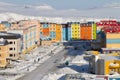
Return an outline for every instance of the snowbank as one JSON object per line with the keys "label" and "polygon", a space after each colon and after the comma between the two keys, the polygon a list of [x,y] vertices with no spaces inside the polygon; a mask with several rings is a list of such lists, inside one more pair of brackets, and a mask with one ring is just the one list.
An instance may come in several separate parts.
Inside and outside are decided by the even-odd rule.
{"label": "snowbank", "polygon": [[62,74],[74,74],[78,73],[78,72],[70,68],[66,67],[65,68],[59,69],[57,72],[57,73]]}
{"label": "snowbank", "polygon": [[87,64],[89,63],[85,60],[83,58],[84,55],[78,55],[80,56],[76,56],[72,61],[72,63],[78,63],[83,64]]}
{"label": "snowbank", "polygon": [[57,80],[61,77],[65,75],[66,74],[59,74],[53,73],[55,74],[49,74],[45,76],[44,76],[42,80]]}

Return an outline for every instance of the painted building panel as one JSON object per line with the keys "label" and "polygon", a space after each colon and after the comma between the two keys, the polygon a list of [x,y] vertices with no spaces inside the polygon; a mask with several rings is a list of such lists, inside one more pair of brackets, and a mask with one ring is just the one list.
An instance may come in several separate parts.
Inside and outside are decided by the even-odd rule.
{"label": "painted building panel", "polygon": [[56,41],[61,41],[62,39],[62,30],[61,32],[62,28],[62,25],[60,24],[56,24]]}
{"label": "painted building panel", "polygon": [[67,39],[67,26],[68,25],[64,24],[62,26],[62,41],[66,41]]}
{"label": "painted building panel", "polygon": [[45,36],[49,36],[49,28],[43,28],[43,35]]}
{"label": "painted building panel", "polygon": [[71,36],[72,34],[72,39],[75,40],[81,39],[80,38],[80,23],[78,22],[72,22],[71,25],[71,34],[72,32]]}
{"label": "painted building panel", "polygon": [[95,40],[96,40],[96,35],[97,37],[96,33],[97,35],[97,28],[96,23],[93,23],[92,26],[92,39]]}
{"label": "painted building panel", "polygon": [[110,44],[120,44],[120,39],[107,39],[107,43]]}

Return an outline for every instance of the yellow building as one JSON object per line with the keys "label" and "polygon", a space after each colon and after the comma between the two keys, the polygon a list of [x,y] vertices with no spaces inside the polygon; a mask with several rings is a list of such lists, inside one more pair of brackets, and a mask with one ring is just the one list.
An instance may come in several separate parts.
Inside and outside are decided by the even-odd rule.
{"label": "yellow building", "polygon": [[62,40],[62,30],[61,32],[62,28],[62,25],[60,24],[56,24],[56,35],[55,36],[56,42],[58,42]]}
{"label": "yellow building", "polygon": [[80,39],[80,23],[79,22],[75,22],[71,24],[72,39],[74,40],[76,40]]}
{"label": "yellow building", "polygon": [[9,64],[9,59],[8,61],[9,53],[9,48],[7,40],[6,40],[2,38],[0,40],[0,67],[4,68],[5,67]]}
{"label": "yellow building", "polygon": [[89,61],[91,61],[89,63],[90,67],[90,71],[93,73],[100,75],[106,75],[116,73],[114,72],[120,73],[120,62],[119,57],[109,55],[105,54],[98,54],[100,55],[95,56],[97,55],[92,55]]}
{"label": "yellow building", "polygon": [[15,60],[17,60],[19,58],[21,51],[21,38],[20,34],[15,34],[11,33],[1,32],[0,34],[0,38],[6,39],[7,40],[9,44],[8,43],[9,53],[9,58]]}

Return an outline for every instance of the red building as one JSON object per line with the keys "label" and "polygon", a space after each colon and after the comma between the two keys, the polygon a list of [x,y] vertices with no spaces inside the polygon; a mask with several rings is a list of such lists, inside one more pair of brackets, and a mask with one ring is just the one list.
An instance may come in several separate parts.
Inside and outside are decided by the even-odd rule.
{"label": "red building", "polygon": [[119,33],[120,31],[120,22],[118,22],[115,20],[101,20],[101,21],[96,23],[99,28],[99,26],[103,27],[103,30],[108,33]]}

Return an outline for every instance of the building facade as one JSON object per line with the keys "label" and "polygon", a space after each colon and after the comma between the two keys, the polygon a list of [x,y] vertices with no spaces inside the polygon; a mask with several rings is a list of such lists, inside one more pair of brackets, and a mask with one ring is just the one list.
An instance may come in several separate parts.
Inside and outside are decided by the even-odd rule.
{"label": "building facade", "polygon": [[110,56],[106,54],[100,54],[96,56],[96,55],[91,56],[90,61],[89,59],[90,72],[94,73],[98,75],[106,75],[116,73],[114,72],[120,73],[120,61],[118,57],[114,56]]}
{"label": "building facade", "polygon": [[68,28],[67,24],[62,24],[62,41],[67,41],[67,26]]}
{"label": "building facade", "polygon": [[21,35],[17,34],[9,33],[0,33],[0,38],[2,38],[8,41],[9,45],[8,43],[9,53],[9,59],[15,60],[19,58],[21,53]]}
{"label": "building facade", "polygon": [[0,38],[0,67],[3,68],[7,67],[7,66],[9,63],[9,58],[8,60],[9,56],[9,50],[8,41],[2,38]]}
{"label": "building facade", "polygon": [[106,47],[109,48],[120,48],[120,33],[106,33],[106,39],[107,37],[106,42]]}
{"label": "building facade", "polygon": [[80,38],[80,30],[81,32],[80,27],[80,23],[78,22],[72,22],[71,25],[71,31],[72,35],[71,33],[72,37],[72,40],[79,40]]}

